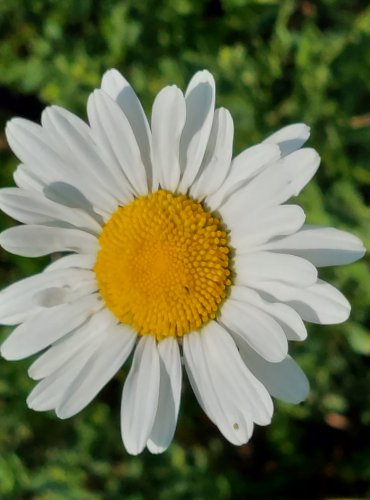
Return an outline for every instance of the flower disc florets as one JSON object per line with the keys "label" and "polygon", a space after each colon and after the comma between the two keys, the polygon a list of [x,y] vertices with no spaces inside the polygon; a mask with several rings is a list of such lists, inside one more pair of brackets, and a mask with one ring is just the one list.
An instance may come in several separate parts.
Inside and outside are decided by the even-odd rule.
{"label": "flower disc florets", "polygon": [[158,340],[167,336],[179,336],[199,328],[208,321],[214,318],[230,284],[228,237],[219,220],[197,202],[185,195],[177,195],[160,190],[147,196],[139,197],[116,211],[104,227],[99,240],[101,246],[95,267],[100,292],[108,308],[123,323],[128,323],[140,334],[153,334]]}

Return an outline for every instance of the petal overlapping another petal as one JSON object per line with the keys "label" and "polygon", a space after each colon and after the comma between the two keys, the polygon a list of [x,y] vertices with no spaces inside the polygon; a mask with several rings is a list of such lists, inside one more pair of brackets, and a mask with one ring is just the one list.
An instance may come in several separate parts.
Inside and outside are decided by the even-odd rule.
{"label": "petal overlapping another petal", "polygon": [[211,322],[203,329],[201,333],[193,332],[184,337],[184,359],[187,372],[194,391],[209,417],[218,427],[224,436],[231,442],[239,445],[248,442],[253,429],[253,421],[261,425],[266,425],[270,422],[273,408],[271,399],[266,389],[251,373],[243,362],[234,342],[228,333],[219,325],[215,322]]}

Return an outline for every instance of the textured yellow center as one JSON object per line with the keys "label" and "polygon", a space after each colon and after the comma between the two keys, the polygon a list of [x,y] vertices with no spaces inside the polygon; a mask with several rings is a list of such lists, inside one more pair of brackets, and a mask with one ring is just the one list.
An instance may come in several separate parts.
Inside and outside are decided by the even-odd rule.
{"label": "textured yellow center", "polygon": [[167,336],[180,336],[200,327],[215,316],[230,284],[228,237],[219,220],[201,205],[184,195],[176,195],[160,190],[147,196],[138,198],[115,212],[104,227],[99,239],[100,247],[95,267],[99,289],[107,307],[121,322],[129,324],[140,334],[152,334],[159,340]]}

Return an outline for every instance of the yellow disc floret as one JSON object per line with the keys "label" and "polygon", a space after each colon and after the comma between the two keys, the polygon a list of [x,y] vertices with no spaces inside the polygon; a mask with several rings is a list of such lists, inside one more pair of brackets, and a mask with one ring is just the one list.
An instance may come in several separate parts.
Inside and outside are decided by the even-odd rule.
{"label": "yellow disc floret", "polygon": [[218,218],[204,208],[201,204],[184,195],[177,195],[161,190],[136,199],[116,211],[105,225],[99,238],[100,248],[94,268],[100,292],[108,309],[123,323],[129,324],[141,335],[152,334],[159,340],[167,336],[179,336],[199,328],[211,319],[215,318],[219,307],[226,294],[230,281],[228,237]]}

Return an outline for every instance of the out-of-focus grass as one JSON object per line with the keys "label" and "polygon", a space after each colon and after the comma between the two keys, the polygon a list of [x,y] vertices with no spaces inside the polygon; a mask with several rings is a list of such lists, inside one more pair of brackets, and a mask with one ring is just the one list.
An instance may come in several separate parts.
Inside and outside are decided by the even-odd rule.
{"label": "out-of-focus grass", "polygon": [[[113,66],[121,70],[134,86],[149,113],[154,94],[165,84],[176,83],[183,88],[195,70],[206,67],[215,75],[218,87],[217,104],[229,107],[236,125],[235,152],[257,141],[280,126],[301,120],[312,126],[311,145],[322,154],[322,166],[313,183],[304,191],[299,200],[308,213],[308,222],[331,225],[357,233],[370,246],[370,210],[367,206],[370,181],[370,8],[367,1],[351,0],[294,1],[258,0],[148,0],[143,2],[108,0],[32,0],[3,0],[0,4],[0,119],[3,125],[14,114],[38,120],[43,106],[56,102],[84,116],[88,93],[98,84],[103,71]],[[29,362],[0,362],[0,498],[49,500],[214,498],[301,499],[345,497],[368,498],[370,474],[369,331],[370,275],[366,259],[356,264],[321,273],[344,291],[354,307],[349,321],[343,325],[327,327],[310,326],[306,343],[292,346],[292,350],[310,378],[312,389],[308,400],[298,407],[278,403],[271,427],[257,429],[251,443],[238,449],[225,442],[199,409],[189,388],[185,389],[176,441],[165,455],[129,457],[123,449],[119,435],[119,401],[124,370],[83,413],[69,421],[59,421],[51,414],[38,414],[26,409],[25,398],[32,385],[26,373]],[[0,252],[2,286],[41,269],[48,259],[23,259]],[[4,135],[0,134],[1,186],[12,184],[11,173],[18,162],[7,148]],[[2,228],[13,222],[1,215]]]}

